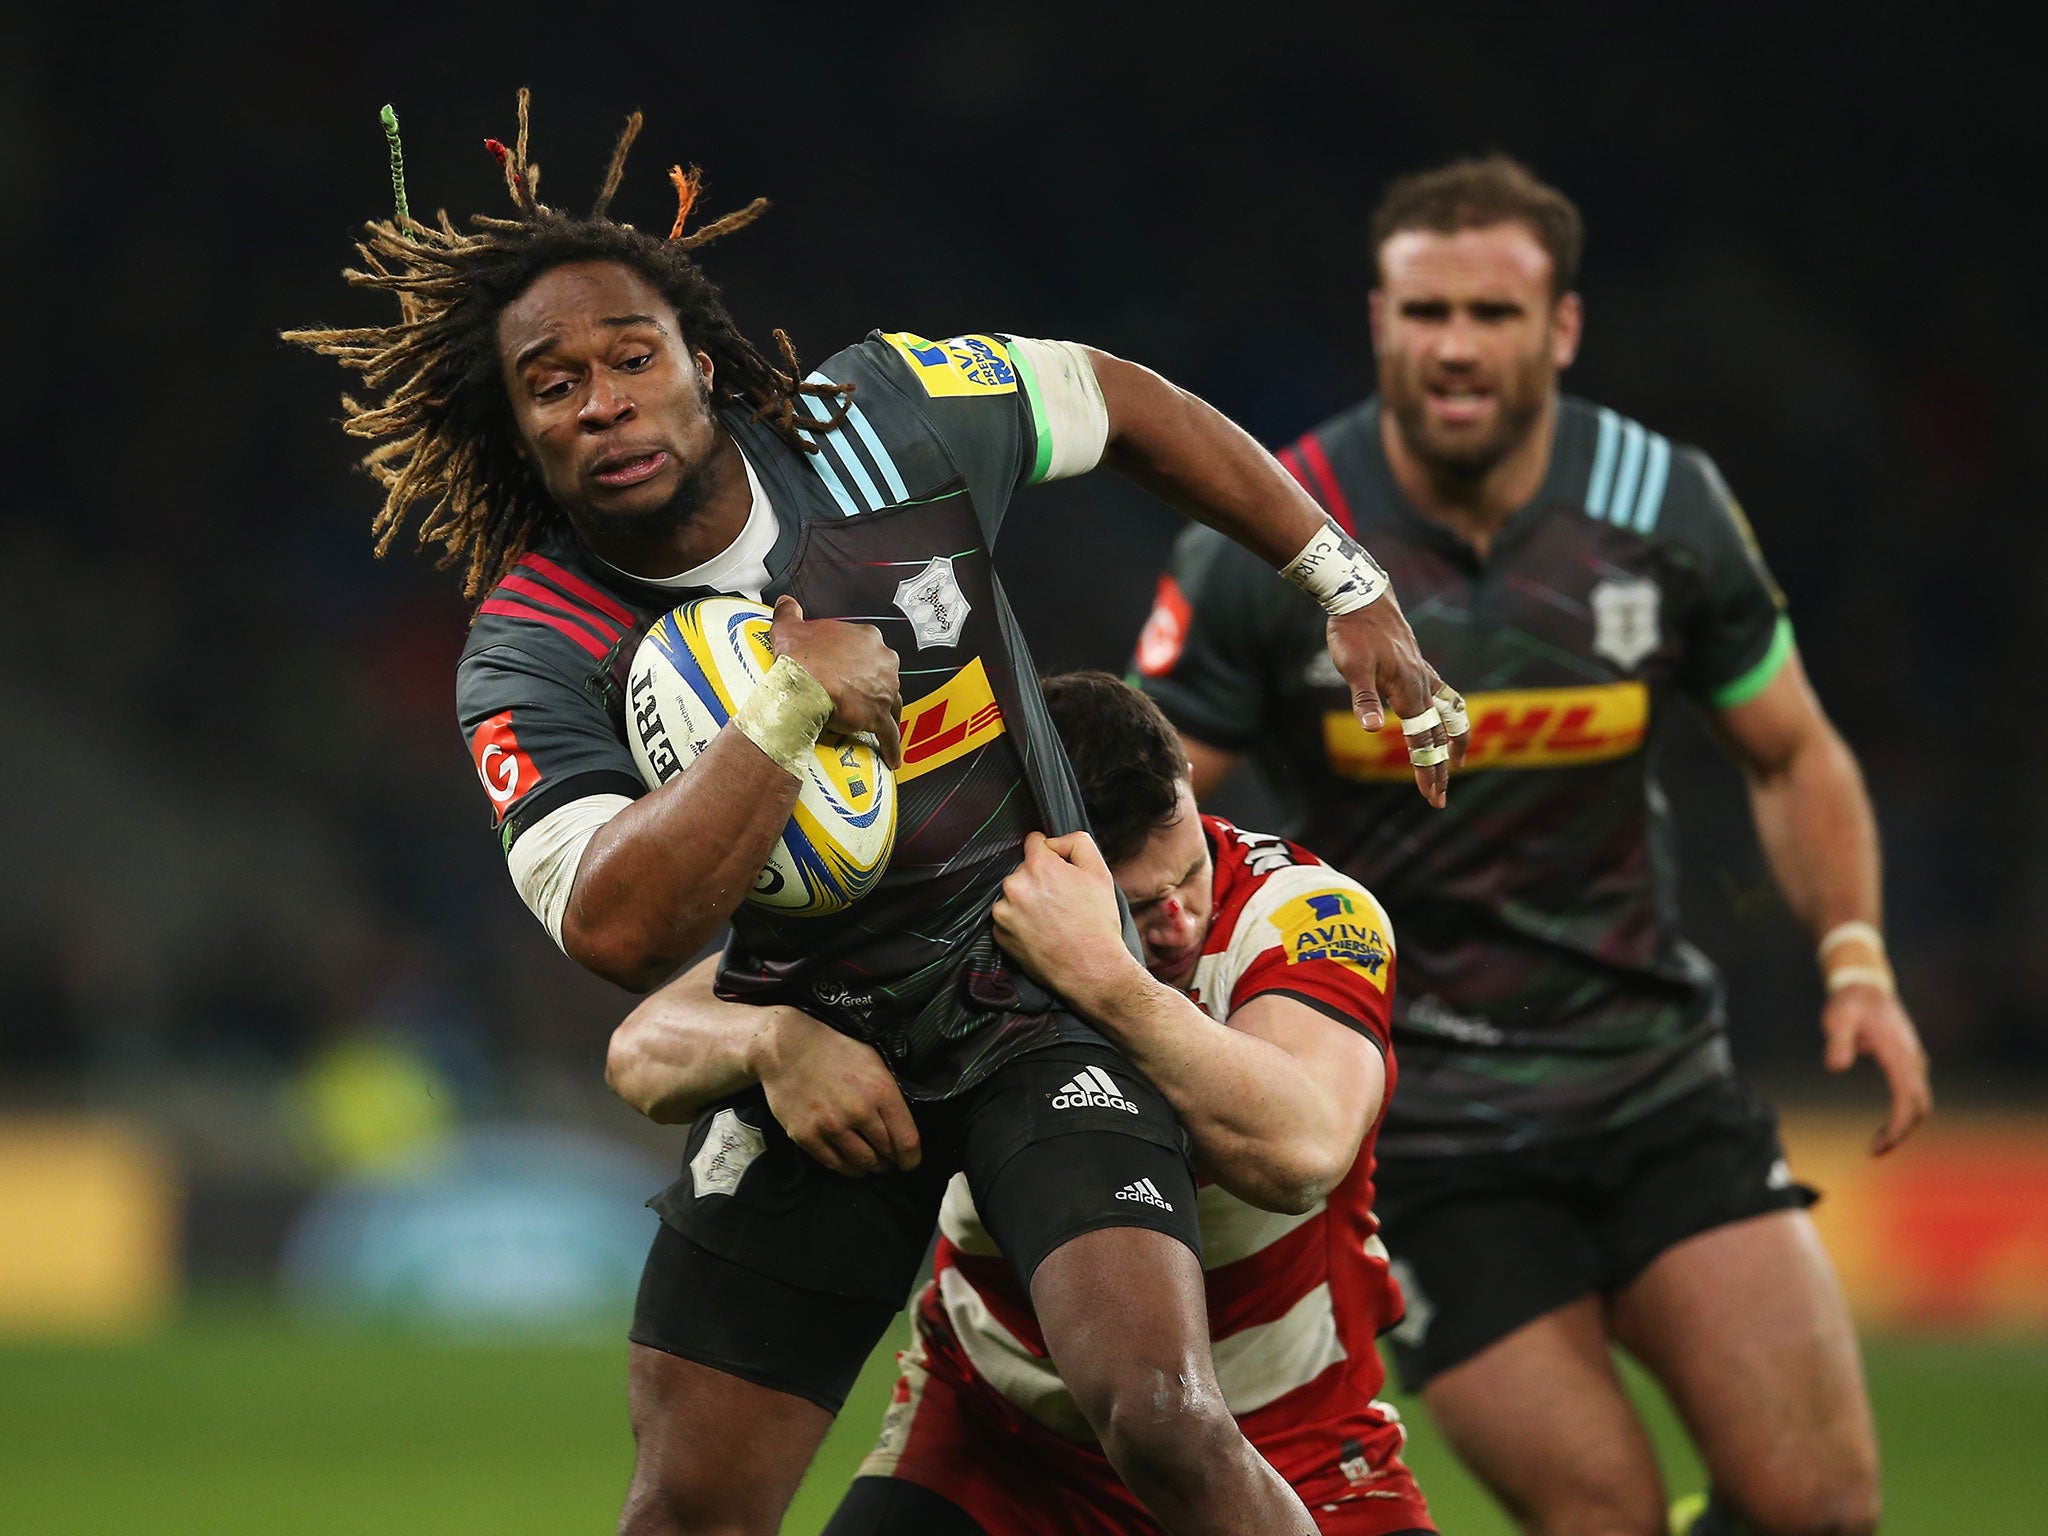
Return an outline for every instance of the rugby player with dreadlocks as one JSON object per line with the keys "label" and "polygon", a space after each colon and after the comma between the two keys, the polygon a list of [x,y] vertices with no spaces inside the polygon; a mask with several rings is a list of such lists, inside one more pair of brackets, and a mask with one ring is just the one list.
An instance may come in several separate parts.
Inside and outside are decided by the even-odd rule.
{"label": "rugby player with dreadlocks", "polygon": [[[662,1217],[636,1307],[630,1371],[637,1460],[623,1530],[772,1531],[853,1377],[909,1291],[950,1173],[959,1171],[1036,1311],[1049,1352],[1112,1466],[1171,1532],[1309,1532],[1307,1511],[1240,1434],[1214,1381],[1184,1136],[1165,1099],[1107,1041],[997,948],[989,910],[1031,834],[1081,830],[1082,805],[988,555],[1013,491],[1107,463],[1279,568],[1326,609],[1330,655],[1369,729],[1398,716],[1425,796],[1439,805],[1463,706],[1422,659],[1381,571],[1252,440],[1212,409],[1142,368],[1073,344],[989,334],[942,340],[877,332],[804,377],[785,337],[778,368],[746,342],[690,254],[764,205],[684,234],[698,180],[674,171],[681,207],[667,241],[605,218],[640,118],[628,119],[591,215],[578,219],[541,203],[522,91],[517,145],[496,145],[516,216],[429,225],[400,212],[370,226],[349,281],[397,296],[399,324],[289,333],[361,374],[375,400],[346,402],[346,429],[375,443],[365,462],[387,490],[376,539],[387,550],[413,516],[481,601],[457,676],[457,708],[521,895],[572,959],[634,990],[658,984],[732,922],[717,986],[730,1000],[789,1004],[832,1027],[792,1037],[767,1025],[724,1064],[726,1095],[694,1120],[682,1177],[653,1202]],[[621,677],[646,626],[686,598],[723,593],[774,602],[773,668],[691,768],[650,793],[634,770]],[[875,733],[898,776],[900,833],[883,881],[844,913],[795,920],[743,904],[796,802],[795,768],[827,727]],[[888,1065],[915,1112],[829,1124],[838,1068],[819,1037],[866,1042]],[[865,1179],[847,1179],[804,1152],[788,1125],[823,1135]]]}

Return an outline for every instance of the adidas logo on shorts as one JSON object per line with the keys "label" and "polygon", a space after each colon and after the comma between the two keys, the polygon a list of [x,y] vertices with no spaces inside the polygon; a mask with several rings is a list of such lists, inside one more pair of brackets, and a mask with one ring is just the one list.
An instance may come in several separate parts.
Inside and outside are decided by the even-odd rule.
{"label": "adidas logo on shorts", "polygon": [[1170,1212],[1175,1208],[1160,1194],[1152,1180],[1147,1177],[1129,1184],[1117,1193],[1116,1199],[1145,1203]]}
{"label": "adidas logo on shorts", "polygon": [[1112,1080],[1099,1068],[1090,1066],[1084,1069],[1052,1098],[1052,1108],[1059,1109],[1090,1107],[1118,1108],[1133,1114],[1139,1113],[1138,1106],[1123,1096]]}

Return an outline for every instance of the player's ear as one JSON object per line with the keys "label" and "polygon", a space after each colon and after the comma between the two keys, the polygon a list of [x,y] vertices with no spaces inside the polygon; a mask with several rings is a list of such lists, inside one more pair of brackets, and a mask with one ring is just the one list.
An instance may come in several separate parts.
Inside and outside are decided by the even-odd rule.
{"label": "player's ear", "polygon": [[708,352],[700,349],[695,351],[693,355],[704,382],[705,387],[708,392],[713,384],[715,369],[714,361]]}
{"label": "player's ear", "polygon": [[1583,321],[1583,306],[1579,295],[1575,292],[1566,294],[1556,301],[1551,329],[1553,362],[1555,368],[1560,371],[1569,367],[1575,359],[1582,335]]}
{"label": "player's ear", "polygon": [[1384,295],[1381,289],[1376,286],[1369,291],[1369,321],[1371,338],[1375,351],[1379,349],[1381,342],[1382,319],[1384,308]]}

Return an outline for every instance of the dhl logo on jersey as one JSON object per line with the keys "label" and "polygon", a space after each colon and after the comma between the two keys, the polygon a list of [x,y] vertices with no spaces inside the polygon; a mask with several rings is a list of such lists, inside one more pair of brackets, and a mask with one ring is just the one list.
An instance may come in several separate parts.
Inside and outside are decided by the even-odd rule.
{"label": "dhl logo on jersey", "polygon": [[1004,734],[1006,728],[1002,711],[994,696],[981,659],[976,657],[938,688],[907,707],[900,721],[904,761],[896,776],[900,784],[952,762]]}
{"label": "dhl logo on jersey", "polygon": [[[1637,679],[1601,685],[1482,692],[1465,695],[1471,731],[1464,773],[1483,769],[1557,767],[1604,761],[1628,755],[1640,749],[1648,723],[1648,687]],[[1344,778],[1407,781],[1412,773],[1401,728],[1390,714],[1381,732],[1368,734],[1349,711],[1335,709],[1324,714],[1324,742],[1332,771]]]}
{"label": "dhl logo on jersey", "polygon": [[965,396],[1015,392],[1017,385],[1016,370],[1004,345],[987,335],[966,335],[935,342],[911,333],[889,333],[883,338],[907,360],[924,390],[930,397]]}
{"label": "dhl logo on jersey", "polygon": [[1282,932],[1287,964],[1323,959],[1345,966],[1366,978],[1377,989],[1385,991],[1385,971],[1391,949],[1372,903],[1351,892],[1332,890],[1297,897],[1270,915],[1268,921]]}

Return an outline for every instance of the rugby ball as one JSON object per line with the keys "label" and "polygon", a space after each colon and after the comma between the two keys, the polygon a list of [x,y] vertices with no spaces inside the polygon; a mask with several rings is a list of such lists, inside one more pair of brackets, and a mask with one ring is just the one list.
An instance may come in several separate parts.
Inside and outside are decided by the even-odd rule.
{"label": "rugby ball", "polygon": [[[658,621],[641,642],[628,673],[626,708],[628,743],[645,782],[653,789],[689,769],[773,664],[770,608],[735,597],[708,597],[685,602]],[[872,889],[887,867],[896,834],[896,781],[870,738],[827,732],[813,749],[792,815],[746,900],[787,916],[819,916],[841,911]]]}

